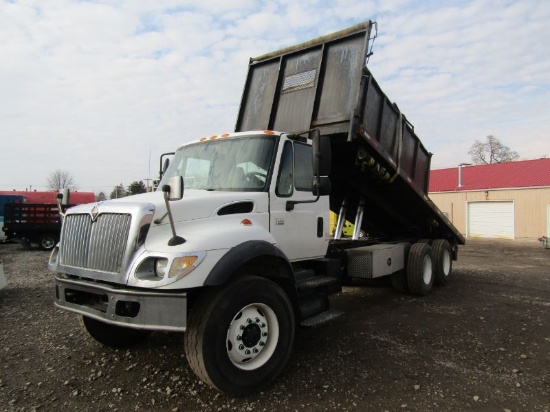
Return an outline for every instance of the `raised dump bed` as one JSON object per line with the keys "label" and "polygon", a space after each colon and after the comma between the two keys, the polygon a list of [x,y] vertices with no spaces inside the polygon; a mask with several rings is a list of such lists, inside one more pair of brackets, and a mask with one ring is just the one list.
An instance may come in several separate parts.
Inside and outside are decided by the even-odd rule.
{"label": "raised dump bed", "polygon": [[427,197],[431,156],[415,133],[413,127],[395,104],[384,93],[366,66],[371,31],[376,24],[369,21],[330,35],[251,59],[236,125],[236,131],[257,130],[265,129],[296,133],[315,128],[319,129],[322,135],[330,135],[333,159],[332,178],[331,209],[338,214],[345,199],[346,203],[345,217],[354,222],[358,211],[364,210],[361,228],[371,237],[380,239],[437,238],[448,239],[451,244],[464,244],[464,237]]}

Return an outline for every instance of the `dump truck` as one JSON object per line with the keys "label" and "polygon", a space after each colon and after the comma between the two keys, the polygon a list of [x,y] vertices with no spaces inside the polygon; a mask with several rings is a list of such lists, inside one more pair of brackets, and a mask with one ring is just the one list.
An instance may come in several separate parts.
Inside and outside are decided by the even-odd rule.
{"label": "dump truck", "polygon": [[[70,208],[64,215],[61,239],[50,255],[49,266],[55,273],[56,307],[77,314],[80,323],[90,336],[104,345],[119,347],[142,342],[152,330],[184,332],[184,351],[190,367],[203,382],[229,395],[241,396],[266,388],[281,374],[291,354],[297,328],[318,327],[339,318],[344,312],[331,306],[330,296],[342,291],[342,284],[389,275],[397,292],[427,295],[435,284],[446,285],[452,273],[452,263],[465,239],[429,199],[427,193],[431,157],[398,107],[388,99],[365,65],[374,23],[369,21],[330,35],[251,59],[234,132],[204,136],[179,147],[162,173],[159,189],[155,192]],[[344,238],[339,235],[346,219],[354,224],[353,236]],[[330,211],[339,215],[335,237],[330,236]]]}

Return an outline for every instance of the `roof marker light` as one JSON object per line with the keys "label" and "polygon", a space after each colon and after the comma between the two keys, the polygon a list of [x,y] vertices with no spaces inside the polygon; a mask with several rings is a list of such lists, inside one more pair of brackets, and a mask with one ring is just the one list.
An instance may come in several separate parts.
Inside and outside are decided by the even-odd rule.
{"label": "roof marker light", "polygon": [[270,130],[264,130],[264,134],[273,135],[276,133]]}

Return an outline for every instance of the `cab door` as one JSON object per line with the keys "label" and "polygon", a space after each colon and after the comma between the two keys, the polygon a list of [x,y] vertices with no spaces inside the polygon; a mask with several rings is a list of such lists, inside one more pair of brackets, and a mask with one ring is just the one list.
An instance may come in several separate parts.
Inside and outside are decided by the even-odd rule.
{"label": "cab door", "polygon": [[[279,150],[280,156],[270,190],[270,230],[278,245],[288,258],[293,261],[325,256],[327,250],[329,237],[329,204],[328,196],[322,196],[315,202],[316,197],[312,193],[313,172],[312,163],[312,147],[308,144],[290,140],[281,139]],[[291,210],[287,210],[288,201],[299,203],[294,203]]]}

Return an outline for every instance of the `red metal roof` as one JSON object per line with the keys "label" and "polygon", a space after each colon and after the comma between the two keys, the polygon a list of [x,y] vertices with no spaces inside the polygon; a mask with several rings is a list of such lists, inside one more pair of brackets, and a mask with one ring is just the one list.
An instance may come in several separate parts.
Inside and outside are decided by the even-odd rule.
{"label": "red metal roof", "polygon": [[508,188],[543,187],[547,186],[550,187],[550,158],[481,165],[461,166],[461,176],[462,187],[459,187],[459,167],[445,169],[433,170],[430,172],[429,192],[461,191]]}

